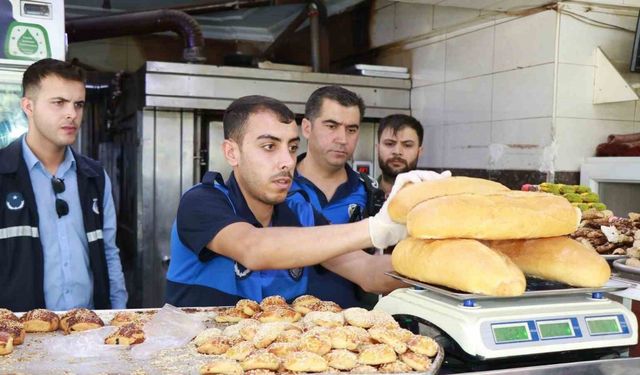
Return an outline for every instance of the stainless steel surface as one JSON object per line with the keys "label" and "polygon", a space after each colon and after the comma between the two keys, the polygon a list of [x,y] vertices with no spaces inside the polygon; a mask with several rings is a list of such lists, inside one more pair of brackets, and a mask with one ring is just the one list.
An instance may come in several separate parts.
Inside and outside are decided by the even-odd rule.
{"label": "stainless steel surface", "polygon": [[625,259],[629,256],[625,255],[619,255],[605,254],[601,256],[608,261],[611,261],[619,259]]}
{"label": "stainless steel surface", "polygon": [[404,80],[319,73],[308,73],[284,71],[267,71],[259,69],[156,62],[147,62],[146,67],[144,104],[149,107],[184,108],[224,110],[234,99],[247,95],[264,95],[274,97],[284,102],[296,113],[304,113],[304,104],[311,93],[319,87],[332,84],[338,84],[358,93],[363,99],[367,107],[365,118],[380,118],[393,113],[401,113],[410,114],[410,80]]}
{"label": "stainless steel surface", "polygon": [[475,375],[501,375],[505,374],[516,375],[625,375],[640,374],[640,358],[620,358],[616,359],[602,360],[558,364],[517,368],[513,368],[502,370],[496,370],[476,372],[471,373]]}
{"label": "stainless steel surface", "polygon": [[138,197],[139,209],[138,252],[142,267],[143,306],[160,306],[164,301],[165,275],[162,258],[170,256],[170,234],[172,223],[175,218],[181,194],[194,184],[194,120],[194,113],[189,111],[148,110],[143,111],[141,135],[142,140],[139,151],[142,179],[139,184]]}
{"label": "stainless steel surface", "polygon": [[383,71],[401,73],[408,73],[408,68],[400,66],[387,66],[383,65],[361,64],[357,64],[353,67],[358,70],[370,70]]}
{"label": "stainless steel surface", "polygon": [[428,290],[461,301],[469,299],[482,300],[487,300],[519,298],[525,298],[551,296],[582,294],[596,292],[611,292],[626,289],[628,284],[615,280],[610,280],[605,286],[598,288],[571,288],[549,290],[527,291],[522,295],[513,297],[507,297],[491,296],[479,294],[465,293],[442,287],[421,282],[402,276],[395,272],[386,272],[387,275],[402,281],[408,284]]}
{"label": "stainless steel surface", "polygon": [[613,262],[613,267],[618,270],[623,271],[623,272],[636,275],[640,275],[640,268],[626,265],[625,263],[626,259],[618,259]]}

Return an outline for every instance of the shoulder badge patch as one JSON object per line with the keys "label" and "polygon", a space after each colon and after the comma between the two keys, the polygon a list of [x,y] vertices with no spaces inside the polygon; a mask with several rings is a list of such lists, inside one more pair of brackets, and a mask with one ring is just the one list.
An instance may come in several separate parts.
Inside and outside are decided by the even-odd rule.
{"label": "shoulder badge patch", "polygon": [[7,195],[6,200],[6,205],[9,210],[19,210],[23,208],[25,203],[25,202],[24,198],[22,194],[18,192],[11,192]]}

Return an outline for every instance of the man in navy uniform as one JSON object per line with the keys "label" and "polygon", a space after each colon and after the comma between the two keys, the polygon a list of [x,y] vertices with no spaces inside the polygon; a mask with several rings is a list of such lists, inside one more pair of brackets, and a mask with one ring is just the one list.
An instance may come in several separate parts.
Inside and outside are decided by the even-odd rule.
{"label": "man in navy uniform", "polygon": [[[248,298],[259,301],[268,296],[278,294],[289,300],[308,292],[308,266],[315,265],[344,254],[357,253],[364,248],[394,244],[406,236],[406,227],[390,220],[385,208],[377,216],[347,225],[330,225],[310,204],[296,196],[287,197],[296,165],[296,154],[300,139],[293,113],[282,103],[274,99],[261,96],[248,96],[236,100],[226,110],[223,118],[224,138],[222,149],[225,158],[234,170],[225,184],[219,173],[207,172],[200,183],[185,193],[181,200],[171,236],[171,261],[167,276],[166,302],[181,306],[234,305],[239,299]],[[389,260],[379,260],[364,267],[356,261],[346,264],[325,264],[328,268],[357,280],[367,280],[375,291],[385,292],[402,285],[382,272],[392,270]],[[421,179],[417,174],[409,179]]]}
{"label": "man in navy uniform", "polygon": [[102,309],[121,309],[126,307],[127,297],[118,249],[115,244],[116,220],[110,180],[102,166],[96,161],[75,152],[70,146],[75,140],[82,120],[85,97],[84,73],[79,67],[53,59],[43,59],[33,64],[25,71],[22,84],[24,96],[20,103],[28,121],[28,133],[0,151],[0,198],[5,200],[0,206],[0,306],[17,311],[25,311],[36,308],[63,310],[79,307]]}

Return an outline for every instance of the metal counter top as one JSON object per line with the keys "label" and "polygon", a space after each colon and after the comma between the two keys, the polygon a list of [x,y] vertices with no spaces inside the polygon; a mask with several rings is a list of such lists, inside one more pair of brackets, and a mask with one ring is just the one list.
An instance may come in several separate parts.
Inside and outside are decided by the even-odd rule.
{"label": "metal counter top", "polygon": [[640,358],[618,358],[618,359],[578,362],[549,365],[517,368],[466,373],[464,374],[470,374],[479,375],[483,374],[500,375],[504,374],[515,375],[597,375],[627,375],[640,374]]}

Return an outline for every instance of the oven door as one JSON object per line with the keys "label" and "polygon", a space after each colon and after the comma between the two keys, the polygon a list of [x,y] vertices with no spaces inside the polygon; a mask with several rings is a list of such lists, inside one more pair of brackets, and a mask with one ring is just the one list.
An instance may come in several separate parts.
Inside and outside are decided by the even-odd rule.
{"label": "oven door", "polygon": [[615,215],[622,217],[626,217],[629,212],[640,212],[640,157],[595,157],[591,158],[587,158],[581,167],[580,181],[581,185],[589,186],[593,191],[598,193],[601,201],[607,205],[608,209],[612,210]]}

